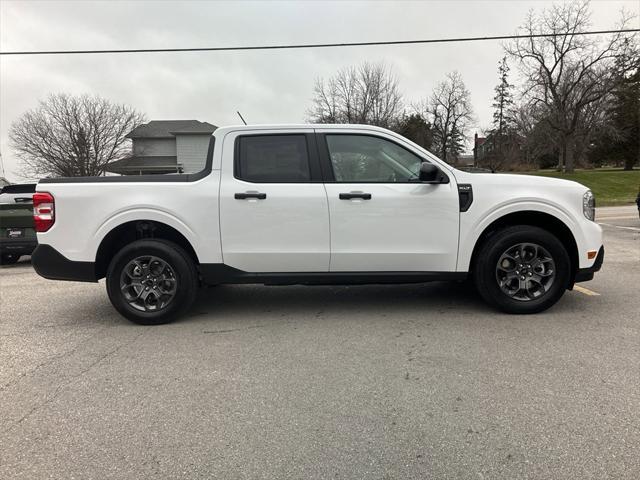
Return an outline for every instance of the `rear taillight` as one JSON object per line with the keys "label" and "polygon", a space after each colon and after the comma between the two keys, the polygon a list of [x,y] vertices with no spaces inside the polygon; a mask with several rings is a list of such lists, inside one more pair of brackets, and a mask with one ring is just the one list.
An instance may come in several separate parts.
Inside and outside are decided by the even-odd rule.
{"label": "rear taillight", "polygon": [[49,193],[45,192],[36,192],[33,196],[33,215],[35,228],[36,232],[45,232],[51,228],[55,221],[54,200],[53,196]]}

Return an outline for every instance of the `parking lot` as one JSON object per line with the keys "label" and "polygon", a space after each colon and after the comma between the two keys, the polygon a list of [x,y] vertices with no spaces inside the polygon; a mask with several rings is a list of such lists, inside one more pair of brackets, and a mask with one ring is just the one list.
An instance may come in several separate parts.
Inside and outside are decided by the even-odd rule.
{"label": "parking lot", "polygon": [[107,299],[103,280],[98,284],[51,282],[36,276],[28,261],[0,269],[0,478],[301,478],[377,479],[438,478],[640,478],[640,224],[635,207],[611,207],[597,212],[606,234],[604,267],[594,280],[569,293],[550,311],[533,316],[512,316],[491,311],[465,283],[440,283],[391,286],[309,287],[224,286],[203,290],[191,314],[178,323],[156,327],[134,326],[116,314]]}

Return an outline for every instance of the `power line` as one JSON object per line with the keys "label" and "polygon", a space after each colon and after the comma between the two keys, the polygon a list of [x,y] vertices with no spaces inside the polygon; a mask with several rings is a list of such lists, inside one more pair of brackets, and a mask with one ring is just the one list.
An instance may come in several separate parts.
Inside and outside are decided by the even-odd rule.
{"label": "power line", "polygon": [[621,33],[633,33],[640,32],[640,29],[620,29],[616,30],[607,30],[580,32],[519,35],[449,38],[412,40],[333,43],[311,44],[286,44],[258,46],[203,47],[181,48],[158,48],[136,49],[72,50],[26,51],[16,51],[0,52],[0,55],[59,55],[82,54],[113,54],[136,53],[163,53],[217,51],[277,50],[344,47],[374,46],[420,44],[465,42],[480,41],[537,38],[571,35],[591,35]]}

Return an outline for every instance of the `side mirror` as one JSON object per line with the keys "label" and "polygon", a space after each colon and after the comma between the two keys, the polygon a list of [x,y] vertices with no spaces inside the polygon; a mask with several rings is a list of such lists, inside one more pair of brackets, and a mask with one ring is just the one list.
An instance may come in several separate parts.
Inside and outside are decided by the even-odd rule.
{"label": "side mirror", "polygon": [[419,178],[420,182],[425,183],[443,183],[443,176],[439,168],[433,164],[428,162],[422,162],[420,169]]}

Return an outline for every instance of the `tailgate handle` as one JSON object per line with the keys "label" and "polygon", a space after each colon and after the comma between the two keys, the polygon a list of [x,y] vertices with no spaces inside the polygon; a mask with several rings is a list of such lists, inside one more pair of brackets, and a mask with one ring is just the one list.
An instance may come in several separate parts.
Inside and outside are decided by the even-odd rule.
{"label": "tailgate handle", "polygon": [[267,196],[266,193],[254,192],[245,192],[243,193],[235,193],[234,198],[237,199],[243,200],[252,198],[262,200],[266,199]]}
{"label": "tailgate handle", "polygon": [[356,199],[357,198],[364,200],[369,200],[373,197],[370,193],[356,192],[352,192],[348,193],[340,193],[339,195],[339,199],[344,200]]}
{"label": "tailgate handle", "polygon": [[15,197],[14,200],[17,203],[28,203],[32,202],[32,197]]}

